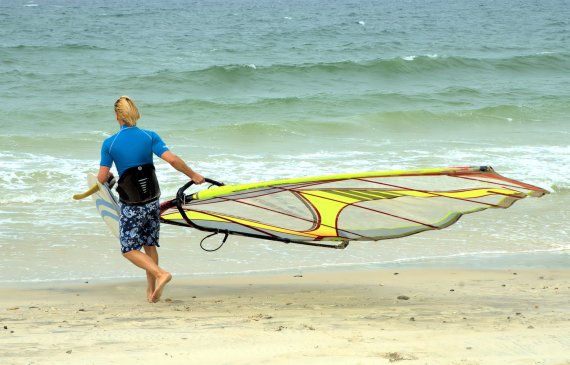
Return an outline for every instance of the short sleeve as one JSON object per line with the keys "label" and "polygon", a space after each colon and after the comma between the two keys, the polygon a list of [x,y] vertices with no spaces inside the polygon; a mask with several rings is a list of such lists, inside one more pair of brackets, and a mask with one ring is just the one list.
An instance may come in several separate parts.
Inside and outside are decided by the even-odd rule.
{"label": "short sleeve", "polygon": [[169,149],[159,135],[153,132],[152,137],[152,150],[155,155],[159,157],[165,152],[170,150]]}
{"label": "short sleeve", "polygon": [[101,151],[101,158],[100,165],[103,166],[112,167],[113,161],[113,160],[110,154],[110,149],[108,145],[108,140],[105,140],[102,146]]}

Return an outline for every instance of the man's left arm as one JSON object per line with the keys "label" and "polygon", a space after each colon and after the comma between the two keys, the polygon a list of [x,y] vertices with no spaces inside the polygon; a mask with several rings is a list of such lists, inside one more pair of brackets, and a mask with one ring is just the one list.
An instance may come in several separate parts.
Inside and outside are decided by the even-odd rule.
{"label": "man's left arm", "polygon": [[205,180],[203,176],[197,173],[190,168],[180,157],[168,150],[159,157],[164,160],[177,170],[183,173],[187,176],[193,181],[197,184],[202,184]]}

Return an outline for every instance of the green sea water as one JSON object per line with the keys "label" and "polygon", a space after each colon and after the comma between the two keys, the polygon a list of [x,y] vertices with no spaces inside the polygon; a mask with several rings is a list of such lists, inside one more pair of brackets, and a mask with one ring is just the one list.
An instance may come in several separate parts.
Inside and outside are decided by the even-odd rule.
{"label": "green sea water", "polygon": [[[89,201],[73,202],[69,196],[86,188],[85,175],[98,169],[100,142],[117,130],[112,104],[119,95],[131,95],[141,108],[141,126],[157,131],[173,150],[204,175],[229,184],[332,173],[470,165],[491,165],[501,174],[552,190],[552,194],[539,200],[529,199],[506,211],[494,211],[467,217],[451,229],[393,241],[359,244],[339,253],[236,238],[215,254],[206,254],[197,247],[203,233],[169,227],[163,230],[163,257],[175,273],[184,275],[394,265],[403,263],[481,265],[498,254],[497,265],[514,265],[523,254],[525,265],[559,265],[569,254],[570,188],[570,3],[566,1],[460,1],[238,0],[182,1],[170,0],[83,1],[75,0],[24,1],[2,0],[0,8],[0,227],[1,271],[10,273],[1,281],[22,281],[132,276],[141,274],[128,266]],[[173,196],[185,178],[157,160],[157,166],[165,197]]]}

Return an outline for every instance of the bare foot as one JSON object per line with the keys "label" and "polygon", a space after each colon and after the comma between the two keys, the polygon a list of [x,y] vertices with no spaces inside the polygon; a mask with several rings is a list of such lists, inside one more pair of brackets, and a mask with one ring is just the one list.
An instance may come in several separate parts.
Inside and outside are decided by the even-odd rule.
{"label": "bare foot", "polygon": [[162,275],[157,278],[156,283],[156,288],[153,294],[151,299],[153,303],[155,303],[159,301],[163,290],[166,285],[172,279],[172,275],[168,272],[164,272]]}

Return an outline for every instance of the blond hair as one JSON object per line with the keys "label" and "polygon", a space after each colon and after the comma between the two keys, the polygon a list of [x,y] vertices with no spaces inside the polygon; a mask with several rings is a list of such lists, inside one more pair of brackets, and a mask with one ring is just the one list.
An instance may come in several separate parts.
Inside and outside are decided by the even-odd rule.
{"label": "blond hair", "polygon": [[135,126],[137,121],[140,117],[140,115],[137,106],[131,98],[127,96],[122,96],[117,99],[114,105],[114,109],[118,120],[124,123],[129,126]]}

